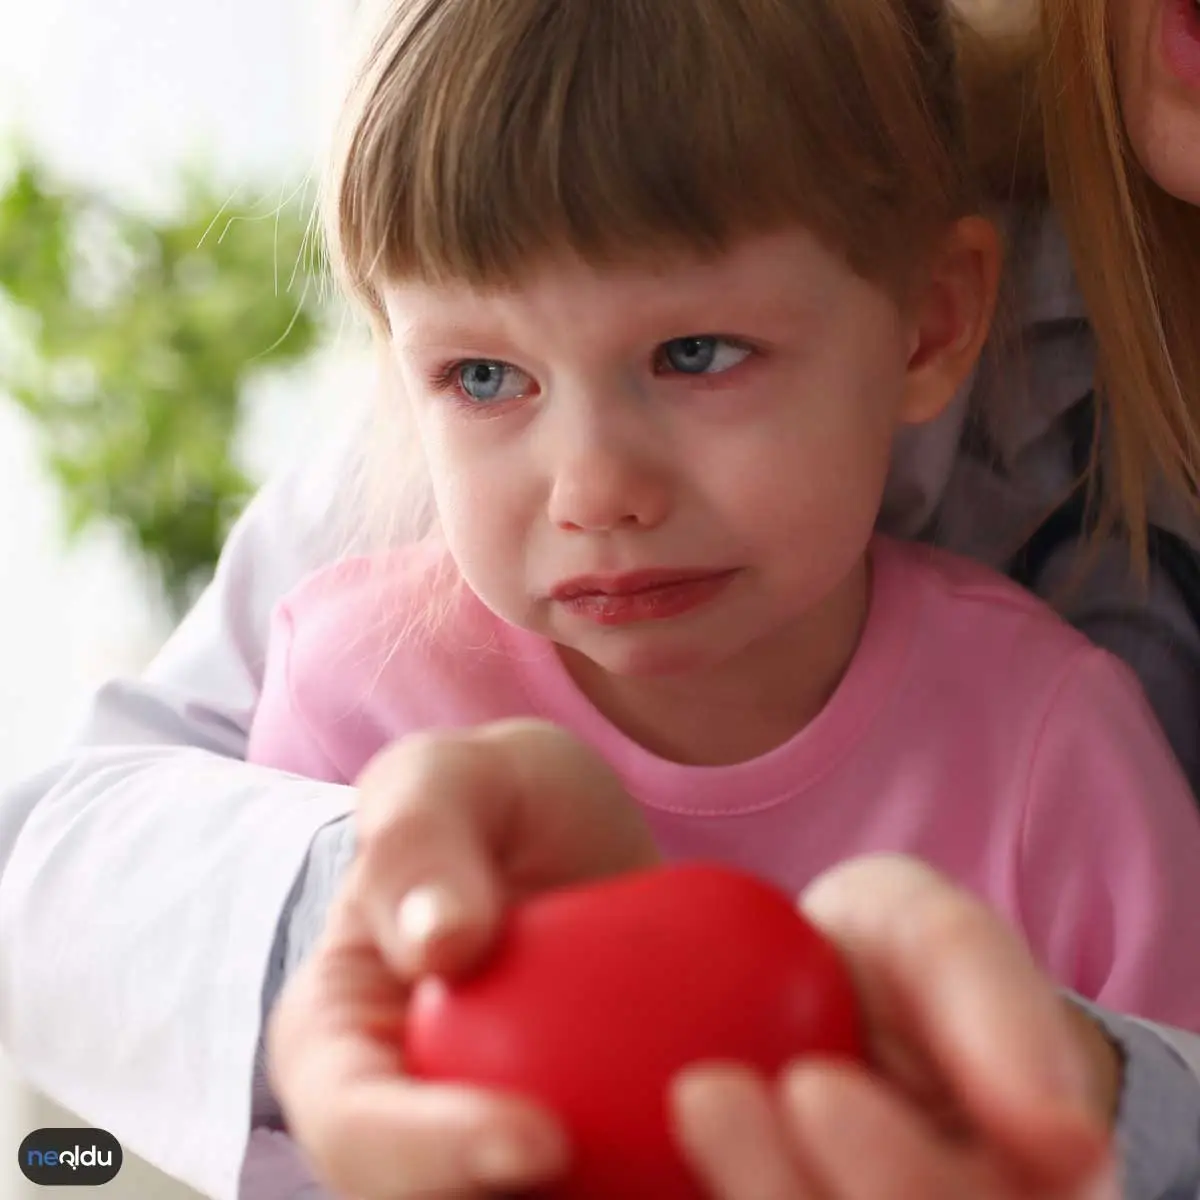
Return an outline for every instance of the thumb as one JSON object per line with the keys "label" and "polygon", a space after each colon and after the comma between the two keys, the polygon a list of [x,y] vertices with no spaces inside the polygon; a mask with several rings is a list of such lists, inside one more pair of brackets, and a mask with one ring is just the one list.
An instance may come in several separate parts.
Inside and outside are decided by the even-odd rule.
{"label": "thumb", "polygon": [[855,860],[829,871],[812,884],[801,900],[807,914],[839,944],[857,981],[870,1042],[885,1073],[889,1062],[921,1063],[972,1126],[1017,1167],[1048,1183],[1069,1185],[1101,1163],[1108,1134],[1090,1099],[1087,1057],[1055,986],[1040,972],[1020,939],[986,905],[917,861],[896,856],[875,856]]}

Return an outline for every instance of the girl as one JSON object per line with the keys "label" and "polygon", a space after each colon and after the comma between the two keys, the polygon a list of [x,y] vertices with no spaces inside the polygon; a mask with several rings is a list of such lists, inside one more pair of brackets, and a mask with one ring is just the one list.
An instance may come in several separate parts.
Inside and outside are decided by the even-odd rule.
{"label": "girl", "polygon": [[[296,779],[244,763],[249,718],[258,700],[268,614],[279,598],[338,549],[338,499],[351,451],[336,444],[318,461],[303,461],[266,487],[231,537],[214,586],[144,677],[105,687],[71,747],[40,775],[8,791],[0,811],[0,1038],[28,1076],[58,1099],[109,1127],[154,1162],[221,1200],[236,1193],[250,1101],[248,1082],[261,1020],[260,989],[265,967],[302,956],[354,849],[347,813],[358,798],[352,789]],[[975,394],[1030,402],[1008,422],[1002,465],[957,453],[963,403],[898,446],[883,517],[893,532],[941,537],[991,563],[1004,564],[1047,504],[1045,443],[1054,442],[1051,504],[1071,469],[1056,418],[1090,388],[1092,364],[1064,258],[1036,229],[1013,242],[1020,316],[1035,333],[1025,360],[1031,381],[1027,394],[991,388],[993,363],[985,360]],[[1077,1042],[1038,1016],[1043,984],[1014,972],[996,927],[961,922],[959,896],[935,887],[937,920],[970,931],[971,956],[950,947],[943,970],[905,972],[906,1008],[920,1017],[904,1035],[929,1051],[938,1072],[994,1114],[1007,1068],[1025,1113],[1045,1112],[1026,1100],[1057,1095],[1038,1070],[1060,1042],[1065,1066],[1082,1067]],[[1127,1058],[1120,1115],[1131,1196],[1160,1196],[1197,1181],[1196,1088],[1153,1029],[1105,1015]],[[1114,604],[1114,583],[1090,579],[1071,615],[1131,656],[1156,699],[1153,676],[1189,661],[1177,651],[1157,654],[1165,629],[1191,634],[1168,580],[1157,577],[1147,606],[1117,566],[1122,592]],[[964,1184],[948,1195],[977,1194],[958,1172],[957,1141],[897,1117],[886,1140],[867,1122],[873,1154],[842,1153],[838,1183],[826,1182],[826,1195],[862,1194],[862,1174],[874,1160],[889,1169],[866,1186],[869,1196],[943,1194],[917,1187],[896,1193],[917,1171]],[[330,1070],[328,1028],[327,990],[308,1011],[302,1044],[322,1061],[306,1088],[287,1087],[291,1110],[307,1131],[336,1126],[348,1157],[381,1144],[355,1140],[365,1129]],[[355,872],[374,916],[369,936],[356,942],[334,929],[311,961],[315,976],[343,952],[388,945],[392,894],[385,856],[374,855]],[[864,976],[897,979],[890,951],[904,943],[886,888],[854,887],[860,915],[878,934],[880,955],[859,961]],[[1158,713],[1175,727],[1176,747],[1200,746],[1195,723],[1168,696]],[[404,782],[380,769],[371,784],[381,827]],[[1125,266],[1099,244],[1083,244],[1081,255],[1103,254],[1114,289],[1126,286]],[[560,753],[548,762],[584,794],[588,771]],[[424,1138],[430,1159],[457,1162],[462,1140]],[[709,1144],[736,1160],[745,1125]],[[987,120],[1009,135],[1005,113],[1030,114],[1016,104],[987,109]],[[1100,38],[1086,62],[1104,78],[1108,48]],[[842,1129],[864,1129],[856,1108],[841,1107]],[[1132,413],[1157,399],[1140,391],[1123,401]],[[1148,308],[1136,305],[1126,328],[1147,328]],[[955,1035],[960,1014],[975,1052],[969,1056]],[[88,930],[62,954],[62,928]],[[521,763],[547,761],[543,751],[524,745]],[[1122,22],[1111,33],[1118,48],[1133,44]],[[842,923],[837,931],[859,947],[863,933]],[[1067,142],[1065,155],[1092,153],[1092,147]],[[1150,670],[1130,639],[1152,651]],[[1074,11],[1106,11],[1099,0]]]}
{"label": "girl", "polygon": [[[1192,895],[1200,832],[1186,785],[1125,671],[1004,580],[962,562],[873,538],[896,431],[939,418],[973,367],[990,318],[998,258],[993,230],[972,212],[948,23],[902,4],[854,7],[701,0],[661,8],[512,1],[503,9],[464,1],[393,7],[365,58],[332,181],[332,237],[342,271],[384,332],[431,496],[437,532],[396,552],[340,562],[306,581],[281,605],[247,757],[306,777],[349,784],[386,745],[416,731],[531,715],[552,718],[601,750],[648,811],[658,844],[673,856],[723,857],[799,892],[824,866],[867,850],[902,849],[943,867],[1003,910],[1059,981],[1093,998],[1200,1030],[1200,985],[1170,947],[1200,934],[1200,895]],[[435,920],[436,881],[401,904],[401,922]]]}

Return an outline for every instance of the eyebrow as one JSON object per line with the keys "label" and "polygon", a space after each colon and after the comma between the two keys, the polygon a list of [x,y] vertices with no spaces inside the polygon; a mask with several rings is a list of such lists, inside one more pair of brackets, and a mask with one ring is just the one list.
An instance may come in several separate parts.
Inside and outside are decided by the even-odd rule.
{"label": "eyebrow", "polygon": [[473,325],[460,321],[435,322],[418,320],[407,324],[399,331],[393,331],[393,340],[411,349],[438,349],[446,346],[483,341],[507,341],[511,339],[493,322],[481,323]]}
{"label": "eyebrow", "polygon": [[[807,322],[812,318],[816,296],[791,294],[785,299],[769,288],[767,294],[756,288],[740,287],[721,289],[711,285],[690,293],[676,286],[642,296],[636,306],[631,305],[617,322],[622,330],[656,331],[661,340],[692,335],[752,335],[755,327],[792,327],[798,320]],[[520,341],[510,324],[481,306],[465,319],[456,315],[456,308],[471,308],[470,298],[459,306],[448,300],[437,304],[441,311],[430,314],[427,306],[417,305],[412,320],[393,329],[393,341],[404,349],[419,352],[478,346],[481,352],[498,353]]]}

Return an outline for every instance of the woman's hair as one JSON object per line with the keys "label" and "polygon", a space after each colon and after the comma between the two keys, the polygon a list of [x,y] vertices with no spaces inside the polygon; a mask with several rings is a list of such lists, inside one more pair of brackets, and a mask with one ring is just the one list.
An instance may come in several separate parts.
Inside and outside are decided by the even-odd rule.
{"label": "woman's hair", "polygon": [[1039,57],[1036,10],[1030,9],[1027,0],[946,0],[953,7],[959,77],[963,95],[965,142],[970,163],[986,202],[1042,208],[1048,199],[1043,131],[1038,95]]}
{"label": "woman's hair", "polygon": [[1200,479],[1200,339],[1195,328],[1200,306],[1200,211],[1168,195],[1151,180],[1134,156],[1123,122],[1114,71],[1109,15],[1112,0],[1043,0],[1041,107],[1049,185],[1068,237],[1099,351],[1099,399],[1106,428],[1104,468],[1112,472],[1114,485],[1106,490],[1106,518],[1127,528],[1139,564],[1146,564],[1147,497],[1162,478],[1180,495],[1194,499]]}
{"label": "woman's hair", "polygon": [[937,234],[976,202],[966,158],[950,18],[942,0],[391,0],[383,5],[343,112],[325,193],[326,234],[334,268],[381,328],[386,322],[379,289],[389,280],[456,281],[482,285],[511,283],[541,255],[569,250],[596,264],[637,261],[683,252],[717,252],[740,235],[797,223],[808,227],[870,280],[899,281]]}

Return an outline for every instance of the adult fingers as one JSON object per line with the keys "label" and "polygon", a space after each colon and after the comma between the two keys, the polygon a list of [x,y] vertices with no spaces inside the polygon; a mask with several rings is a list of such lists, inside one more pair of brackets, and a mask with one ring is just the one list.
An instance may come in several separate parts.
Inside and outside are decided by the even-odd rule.
{"label": "adult fingers", "polygon": [[830,1200],[961,1200],[1034,1200],[1039,1197],[1049,1200],[1119,1200],[1121,1191],[1110,1168],[1067,1189],[1047,1188],[1012,1171],[1007,1163],[979,1145],[946,1137],[923,1113],[884,1083],[861,1070],[841,1064],[799,1064],[786,1073],[780,1087],[782,1116],[793,1153]]}
{"label": "adult fingers", "polygon": [[895,856],[861,858],[826,873],[807,890],[801,902],[807,912],[840,945],[856,978],[869,1036],[884,1067],[889,1056],[922,1063],[970,1122],[1024,1169],[1049,1182],[1066,1185],[1095,1170],[1105,1151],[1107,1134],[1102,1117],[1090,1103],[1087,1058],[1057,991],[1041,973],[1016,935],[979,901],[918,862]]}
{"label": "adult fingers", "polygon": [[676,1139],[687,1162],[715,1200],[822,1200],[824,1194],[805,1184],[790,1152],[772,1089],[749,1069],[737,1065],[701,1064],[684,1070],[672,1085],[671,1103]]}

